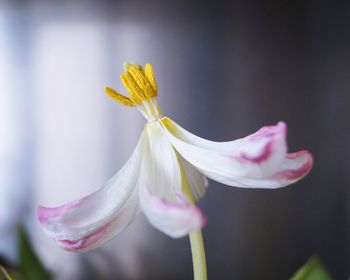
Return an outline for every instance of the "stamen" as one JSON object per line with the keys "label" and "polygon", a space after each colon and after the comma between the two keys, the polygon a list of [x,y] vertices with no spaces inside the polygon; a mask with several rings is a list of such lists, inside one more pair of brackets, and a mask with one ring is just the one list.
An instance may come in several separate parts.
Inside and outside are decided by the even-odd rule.
{"label": "stamen", "polygon": [[153,93],[152,97],[156,97],[158,94],[157,84],[156,82],[154,73],[153,68],[151,64],[146,64],[145,67],[145,75],[148,80],[150,83],[153,89]]}
{"label": "stamen", "polygon": [[128,71],[132,76],[138,85],[143,91],[147,98],[154,96],[154,92],[152,87],[147,78],[146,78],[142,68],[140,67],[141,69],[136,68],[134,65],[132,65],[128,67]]}
{"label": "stamen", "polygon": [[115,101],[123,105],[133,107],[134,105],[134,103],[130,98],[123,95],[119,93],[115,90],[114,89],[109,87],[105,87],[105,93]]}
{"label": "stamen", "polygon": [[[140,105],[142,103],[142,108],[149,102],[152,110],[148,113],[152,115],[159,115],[158,106],[154,105],[152,102],[158,94],[157,90],[157,86],[152,67],[150,64],[146,64],[145,69],[141,66],[135,63],[124,63],[124,68],[125,70],[123,74],[121,74],[120,78],[124,86],[129,93],[129,97],[123,95],[111,88],[107,87],[105,88],[105,92],[113,99],[118,102],[124,105],[132,107],[136,105]],[[145,110],[148,108],[144,108]]]}
{"label": "stamen", "polygon": [[140,65],[134,62],[124,62],[123,65],[125,71],[128,71],[130,66],[134,66],[139,69],[142,68]]}
{"label": "stamen", "polygon": [[124,72],[120,77],[123,84],[126,89],[129,93],[132,99],[136,104],[140,104],[143,100],[147,99],[147,97],[143,91],[138,85],[132,76],[129,72]]}

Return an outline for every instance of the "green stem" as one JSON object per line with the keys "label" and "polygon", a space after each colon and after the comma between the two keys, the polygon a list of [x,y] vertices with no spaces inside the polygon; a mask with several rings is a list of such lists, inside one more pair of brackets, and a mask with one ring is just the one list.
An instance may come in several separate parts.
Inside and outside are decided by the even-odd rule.
{"label": "green stem", "polygon": [[202,234],[201,230],[196,230],[191,232],[190,232],[189,236],[190,240],[192,256],[193,263],[194,277],[195,280],[206,280],[207,278],[206,259]]}
{"label": "green stem", "polygon": [[[191,246],[192,260],[193,264],[194,280],[207,280],[207,276],[206,259],[203,239],[201,229],[197,229],[199,230],[194,230],[189,233],[189,237]],[[195,205],[195,201],[192,193],[188,184],[187,178],[180,160],[178,155],[177,155],[181,173],[182,181],[182,190],[188,200],[190,204]]]}

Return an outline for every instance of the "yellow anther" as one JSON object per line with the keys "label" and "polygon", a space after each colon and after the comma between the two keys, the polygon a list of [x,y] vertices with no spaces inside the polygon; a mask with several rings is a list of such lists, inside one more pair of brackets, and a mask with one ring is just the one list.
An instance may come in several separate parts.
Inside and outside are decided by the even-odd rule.
{"label": "yellow anther", "polygon": [[152,97],[156,97],[158,95],[158,91],[157,84],[155,78],[153,69],[151,64],[146,64],[145,67],[145,75],[151,85],[153,90],[153,94]]}
{"label": "yellow anther", "polygon": [[131,75],[137,84],[148,98],[153,97],[154,95],[154,91],[150,83],[146,77],[145,75],[142,67],[138,68],[137,68],[133,65],[132,65],[128,67],[128,71]]}
{"label": "yellow anther", "polygon": [[147,97],[143,91],[138,85],[132,76],[129,72],[124,72],[120,77],[123,84],[126,89],[129,93],[131,98],[136,104],[140,104],[143,100],[147,99]]}
{"label": "yellow anther", "polygon": [[123,66],[125,71],[128,71],[130,66],[133,66],[137,68],[138,69],[142,68],[141,66],[134,62],[124,62]]}
{"label": "yellow anther", "polygon": [[119,93],[115,90],[109,87],[105,87],[105,93],[109,96],[114,100],[119,103],[123,105],[133,107],[134,105],[134,103],[130,98],[123,95]]}
{"label": "yellow anther", "polygon": [[149,104],[151,98],[157,96],[157,85],[155,79],[153,70],[151,64],[146,64],[145,69],[141,66],[135,63],[124,63],[125,72],[119,76],[124,86],[129,93],[130,97],[125,96],[119,93],[115,90],[106,86],[105,91],[111,98],[120,103],[127,106],[134,106],[141,103],[146,100]]}

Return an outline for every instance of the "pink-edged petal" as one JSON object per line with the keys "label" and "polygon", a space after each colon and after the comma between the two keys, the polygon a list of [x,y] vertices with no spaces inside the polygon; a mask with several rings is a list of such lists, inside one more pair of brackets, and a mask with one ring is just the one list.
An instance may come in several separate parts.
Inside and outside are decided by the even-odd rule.
{"label": "pink-edged petal", "polygon": [[53,220],[61,216],[68,211],[69,211],[78,207],[83,203],[86,198],[87,197],[82,197],[84,198],[77,199],[59,207],[54,207],[52,208],[40,206],[37,207],[37,217],[41,224],[45,226],[52,222],[52,220]]}
{"label": "pink-edged petal", "polygon": [[281,181],[289,182],[293,182],[298,180],[305,176],[311,169],[313,165],[313,159],[311,154],[308,150],[299,151],[294,153],[287,154],[286,159],[282,165],[281,170],[273,177]]}
{"label": "pink-edged petal", "polygon": [[104,225],[98,229],[94,232],[80,239],[76,240],[69,240],[65,239],[61,240],[57,240],[58,245],[68,251],[75,252],[82,252],[94,249],[95,248],[102,244],[103,241],[105,241],[109,240],[114,237],[113,231],[113,227],[115,227],[117,222],[117,219],[113,219],[112,221]]}
{"label": "pink-edged petal", "polygon": [[145,133],[143,133],[139,142],[134,152],[131,157],[122,169],[101,188],[92,194],[59,207],[50,208],[39,206],[37,210],[37,215],[40,222],[48,234],[64,249],[78,252],[91,250],[107,242],[132,222],[135,217],[139,212],[139,208],[137,182],[140,172],[145,144]]}
{"label": "pink-edged petal", "polygon": [[184,236],[194,229],[200,228],[204,224],[204,219],[199,209],[189,204],[182,194],[182,176],[177,155],[159,123],[156,122],[147,124],[148,148],[145,153],[139,183],[139,190],[140,204],[141,208],[148,220],[155,228],[172,237],[176,238]]}
{"label": "pink-edged petal", "polygon": [[206,224],[206,219],[203,215],[200,209],[193,205],[190,205],[182,193],[176,193],[177,198],[175,195],[172,202],[171,202],[161,197],[154,195],[148,190],[147,186],[140,187],[140,200],[141,206],[149,221],[154,227],[173,238],[179,238],[186,235],[193,230],[199,229]]}
{"label": "pink-edged petal", "polygon": [[[209,141],[194,135],[184,129],[168,118],[163,118],[162,123],[172,144],[180,155],[197,168],[205,175],[210,178],[225,184],[239,187],[256,188],[275,188],[282,187],[297,181],[306,175],[310,170],[312,166],[312,158],[310,153],[308,153],[309,163],[301,170],[297,169],[302,158],[287,154],[287,147],[286,140],[287,128],[284,122],[280,122],[274,126],[266,126],[254,133],[244,138],[228,142],[217,142]],[[298,155],[304,152],[297,152]],[[297,173],[295,169],[299,170]]]}

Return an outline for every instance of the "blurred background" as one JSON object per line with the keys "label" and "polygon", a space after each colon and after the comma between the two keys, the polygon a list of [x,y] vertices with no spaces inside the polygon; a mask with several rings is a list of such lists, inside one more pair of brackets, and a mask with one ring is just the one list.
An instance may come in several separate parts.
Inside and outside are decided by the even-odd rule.
{"label": "blurred background", "polygon": [[347,279],[350,275],[350,148],[350,2],[344,1],[236,0],[232,1],[79,1],[1,0],[0,5],[0,255],[13,264],[17,261],[15,231],[18,222],[26,223],[35,248],[44,265],[59,279],[96,279],[98,274],[108,279],[192,279],[192,267],[188,238],[173,240],[152,228],[142,215],[125,231],[104,247],[86,254],[73,254],[62,251],[44,234],[35,217],[35,205],[57,206],[97,189],[121,167],[134,149],[145,121],[137,111],[112,102],[102,91],[106,84],[125,93],[118,78],[124,61],[153,64],[159,87],[159,102],[164,112],[185,128],[198,135],[211,140],[226,141],[246,136],[263,126],[283,120],[288,124],[289,151],[308,149],[314,154],[315,165],[311,173],[303,180],[294,185],[274,191],[241,189],[222,185],[212,181],[206,195],[199,203],[209,221],[204,230],[209,279],[288,279],[312,254],[317,254],[336,279]]}

